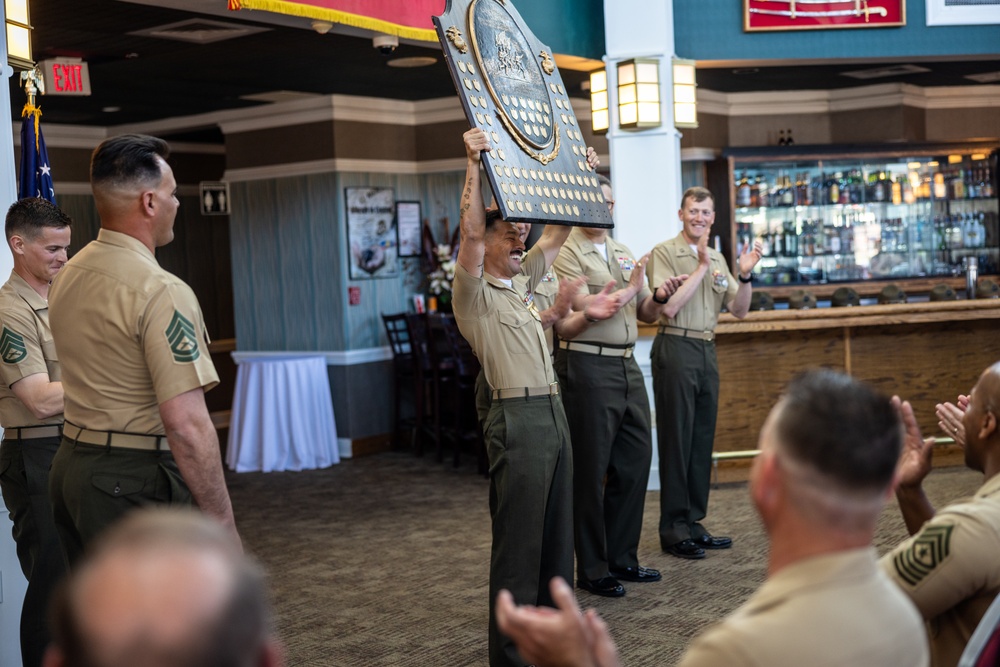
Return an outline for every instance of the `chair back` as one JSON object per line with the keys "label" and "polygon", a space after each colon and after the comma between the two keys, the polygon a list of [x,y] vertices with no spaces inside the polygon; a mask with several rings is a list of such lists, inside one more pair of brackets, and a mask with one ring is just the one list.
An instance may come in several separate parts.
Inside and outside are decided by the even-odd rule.
{"label": "chair back", "polygon": [[958,662],[958,667],[994,667],[1000,664],[1000,625],[1000,595],[990,605],[968,642]]}
{"label": "chair back", "polygon": [[464,377],[474,377],[480,372],[480,364],[470,345],[461,334],[453,317],[445,316],[442,321],[441,327],[449,348],[451,355],[454,360],[458,374]]}
{"label": "chair back", "polygon": [[428,316],[424,313],[417,314],[408,314],[405,316],[409,332],[414,361],[418,368],[422,372],[429,372],[431,368],[431,359],[428,348]]}
{"label": "chair back", "polygon": [[440,313],[432,313],[427,315],[427,347],[431,361],[432,367],[439,371],[446,371],[449,375],[453,374],[456,364],[446,333],[446,323],[451,319],[448,315]]}
{"label": "chair back", "polygon": [[412,354],[411,347],[411,337],[407,321],[407,315],[403,313],[391,315],[387,315],[383,313],[381,316],[383,320],[389,342],[393,353],[394,359],[400,360],[404,359]]}

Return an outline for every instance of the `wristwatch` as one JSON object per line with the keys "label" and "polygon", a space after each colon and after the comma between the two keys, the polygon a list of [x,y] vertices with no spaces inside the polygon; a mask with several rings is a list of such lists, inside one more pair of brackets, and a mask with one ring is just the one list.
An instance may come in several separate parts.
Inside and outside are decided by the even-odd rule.
{"label": "wristwatch", "polygon": [[750,276],[746,278],[745,278],[740,274],[737,275],[738,279],[740,282],[745,284],[750,283],[753,281],[753,273],[751,272]]}
{"label": "wristwatch", "polygon": [[653,290],[652,294],[652,298],[654,302],[662,305],[668,303],[670,296],[668,295],[666,299],[660,300],[657,296],[657,294],[659,287],[658,287]]}

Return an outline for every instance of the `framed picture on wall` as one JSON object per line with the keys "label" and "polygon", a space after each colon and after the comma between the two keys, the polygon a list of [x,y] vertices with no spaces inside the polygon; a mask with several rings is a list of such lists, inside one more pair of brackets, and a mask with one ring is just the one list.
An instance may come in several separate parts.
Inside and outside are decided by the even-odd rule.
{"label": "framed picture on wall", "polygon": [[926,22],[928,26],[949,25],[971,25],[1000,24],[1000,0],[926,0]]}
{"label": "framed picture on wall", "polygon": [[846,28],[872,28],[905,26],[905,0],[744,0],[744,30],[748,32],[755,31],[777,31]]}
{"label": "framed picture on wall", "polygon": [[398,273],[398,243],[395,210],[394,192],[393,188],[368,187],[347,187],[345,191],[346,215],[350,272],[348,277],[352,280],[396,277]]}
{"label": "framed picture on wall", "polygon": [[401,201],[396,203],[396,215],[399,243],[399,257],[412,257],[421,255],[422,231],[421,204],[417,201]]}

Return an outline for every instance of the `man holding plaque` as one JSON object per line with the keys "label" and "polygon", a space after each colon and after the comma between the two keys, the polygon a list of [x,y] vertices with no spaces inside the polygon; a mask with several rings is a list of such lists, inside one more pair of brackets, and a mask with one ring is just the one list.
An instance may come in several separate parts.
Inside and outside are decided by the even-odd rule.
{"label": "man holding plaque", "polygon": [[706,188],[694,187],[685,191],[678,214],[684,228],[674,239],[660,243],[653,249],[647,271],[651,285],[659,285],[670,276],[689,274],[688,278],[672,297],[661,313],[652,351],[652,367],[657,430],[661,495],[660,540],[663,551],[680,558],[699,559],[706,557],[705,549],[725,549],[731,546],[731,538],[711,535],[701,522],[706,517],[718,403],[719,379],[714,340],[718,315],[724,305],[737,318],[745,317],[750,307],[752,271],[761,258],[762,246],[758,240],[738,258],[738,279],[732,275],[723,255],[709,246],[711,228],[715,218],[714,197]]}
{"label": "man holding plaque", "polygon": [[[474,128],[463,134],[467,156],[467,174],[460,207],[460,247],[453,289],[453,308],[457,325],[479,358],[491,391],[491,404],[483,427],[490,467],[490,498],[493,538],[490,571],[490,613],[489,654],[491,667],[524,666],[513,642],[499,632],[493,610],[495,597],[501,589],[510,590],[518,604],[553,606],[548,583],[555,576],[570,578],[573,569],[572,464],[568,425],[533,293],[571,231],[570,226],[550,225],[527,254],[517,227],[494,213],[487,216],[482,199],[481,152],[492,149],[483,130]],[[616,305],[607,299],[589,305],[583,316],[591,322],[612,315]],[[596,154],[588,150],[590,168],[597,167]]]}

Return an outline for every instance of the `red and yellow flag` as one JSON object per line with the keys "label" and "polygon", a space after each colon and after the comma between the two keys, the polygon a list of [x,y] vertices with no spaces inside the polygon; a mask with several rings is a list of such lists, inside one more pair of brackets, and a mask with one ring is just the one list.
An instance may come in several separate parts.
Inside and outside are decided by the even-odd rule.
{"label": "red and yellow flag", "polygon": [[445,0],[228,0],[229,10],[249,9],[266,11],[327,21],[399,36],[403,38],[433,42],[438,41],[431,19],[431,15],[439,15],[444,11]]}

